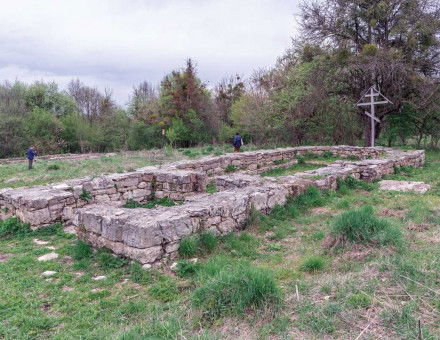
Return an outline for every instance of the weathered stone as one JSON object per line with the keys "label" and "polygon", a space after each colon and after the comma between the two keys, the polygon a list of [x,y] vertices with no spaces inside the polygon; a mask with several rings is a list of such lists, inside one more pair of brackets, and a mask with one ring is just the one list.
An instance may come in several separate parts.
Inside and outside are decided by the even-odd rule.
{"label": "weathered stone", "polygon": [[49,253],[39,257],[38,258],[37,260],[41,262],[57,259],[55,258],[58,258],[58,254],[54,252],[50,252],[52,253]]}
{"label": "weathered stone", "polygon": [[392,180],[384,180],[379,182],[380,188],[382,190],[396,191],[405,192],[413,192],[417,193],[422,194],[426,193],[431,187],[431,186],[423,182],[398,181]]}

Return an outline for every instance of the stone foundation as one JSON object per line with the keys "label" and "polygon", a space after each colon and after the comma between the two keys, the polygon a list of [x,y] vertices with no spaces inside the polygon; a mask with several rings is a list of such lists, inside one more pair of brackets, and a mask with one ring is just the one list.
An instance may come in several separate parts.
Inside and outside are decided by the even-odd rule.
{"label": "stone foundation", "polygon": [[[51,185],[28,188],[0,190],[0,218],[15,216],[35,227],[47,225],[58,221],[75,225],[79,236],[97,247],[107,247],[117,254],[146,263],[154,263],[162,259],[176,256],[180,241],[186,235],[208,231],[218,234],[225,234],[242,228],[252,208],[267,214],[275,205],[284,205],[288,196],[301,194],[311,185],[322,189],[336,189],[338,178],[355,177],[369,182],[392,172],[396,166],[420,166],[424,164],[424,151],[403,151],[384,148],[366,148],[346,146],[320,147],[312,146],[230,154],[217,157],[208,157],[192,161],[178,162],[156,167],[146,167],[133,172],[90,178],[75,179]],[[309,153],[320,154],[329,152],[342,158],[358,157],[359,161],[340,160],[318,169],[275,178],[252,175],[257,169],[285,166],[294,162],[297,156]],[[184,201],[184,204],[171,207],[159,207],[152,209],[127,209],[121,208],[129,199],[145,202],[153,198],[167,197],[176,201]],[[204,194],[208,183],[215,184],[219,192],[212,194]],[[224,173],[231,165],[238,171],[233,173]]]}

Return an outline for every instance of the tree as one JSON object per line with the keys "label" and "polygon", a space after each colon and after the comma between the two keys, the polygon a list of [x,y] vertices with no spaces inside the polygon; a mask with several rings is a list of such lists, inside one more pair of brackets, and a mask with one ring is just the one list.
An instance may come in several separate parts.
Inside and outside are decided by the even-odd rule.
{"label": "tree", "polygon": [[[440,61],[440,2],[430,0],[327,0],[325,2],[303,1],[301,7],[301,23],[302,33],[318,46],[325,47],[332,52],[339,65],[335,65],[340,82],[346,85],[337,90],[338,95],[351,97],[353,101],[360,97],[366,89],[372,85],[376,85],[393,101],[394,105],[381,107],[377,114],[382,123],[376,124],[377,137],[382,130],[382,124],[388,114],[399,114],[402,106],[409,98],[422,94],[427,83],[438,77]],[[365,123],[365,139],[368,144],[370,129]]]}
{"label": "tree", "polygon": [[[161,120],[159,123],[161,127],[168,128],[177,124],[181,131],[191,130],[193,133],[181,133],[178,139],[182,146],[190,146],[207,140],[208,135],[213,134],[214,130],[210,120],[210,96],[206,87],[197,76],[195,68],[191,60],[189,58],[185,69],[181,71],[174,71],[165,77],[161,83],[160,92],[160,112]],[[185,127],[185,129],[180,129],[181,122]]]}
{"label": "tree", "polygon": [[104,116],[113,114],[117,108],[112,96],[112,92],[106,89],[103,95],[95,88],[89,87],[85,85],[78,79],[71,81],[68,85],[68,94],[73,98],[77,105],[80,112],[91,121],[96,121],[100,119]]}

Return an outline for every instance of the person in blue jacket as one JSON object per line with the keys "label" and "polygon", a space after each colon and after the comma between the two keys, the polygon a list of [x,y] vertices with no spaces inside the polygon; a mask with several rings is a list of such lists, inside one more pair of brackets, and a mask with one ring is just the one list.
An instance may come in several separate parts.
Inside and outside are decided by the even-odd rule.
{"label": "person in blue jacket", "polygon": [[240,149],[243,144],[243,141],[241,136],[240,136],[238,132],[237,132],[233,140],[234,152],[240,152]]}
{"label": "person in blue jacket", "polygon": [[26,153],[26,157],[28,160],[29,167],[27,168],[30,170],[32,169],[33,161],[37,153],[34,149],[34,146],[30,146]]}

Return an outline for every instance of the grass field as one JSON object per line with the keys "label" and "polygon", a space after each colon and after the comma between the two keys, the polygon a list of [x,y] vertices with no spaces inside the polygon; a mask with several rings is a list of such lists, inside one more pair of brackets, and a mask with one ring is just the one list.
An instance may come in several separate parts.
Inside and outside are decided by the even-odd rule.
{"label": "grass field", "polygon": [[[196,238],[185,239],[180,248],[181,257],[174,272],[167,267],[145,270],[138,265],[112,256],[104,251],[93,252],[87,245],[78,242],[75,236],[65,234],[60,226],[20,234],[0,223],[0,338],[13,339],[344,339],[376,339],[417,339],[420,330],[424,339],[440,339],[440,152],[428,152],[426,166],[419,169],[399,169],[389,178],[424,181],[432,185],[432,189],[423,195],[379,191],[375,185],[364,186],[357,183],[341,183],[339,191],[322,193],[312,190],[280,207],[276,207],[269,217],[254,213],[249,220],[247,229],[240,233],[221,237],[204,234]],[[38,262],[37,257],[54,251],[60,256],[56,260]],[[44,271],[56,271],[52,277],[42,276]],[[37,244],[34,240],[47,241],[47,245]]]}

